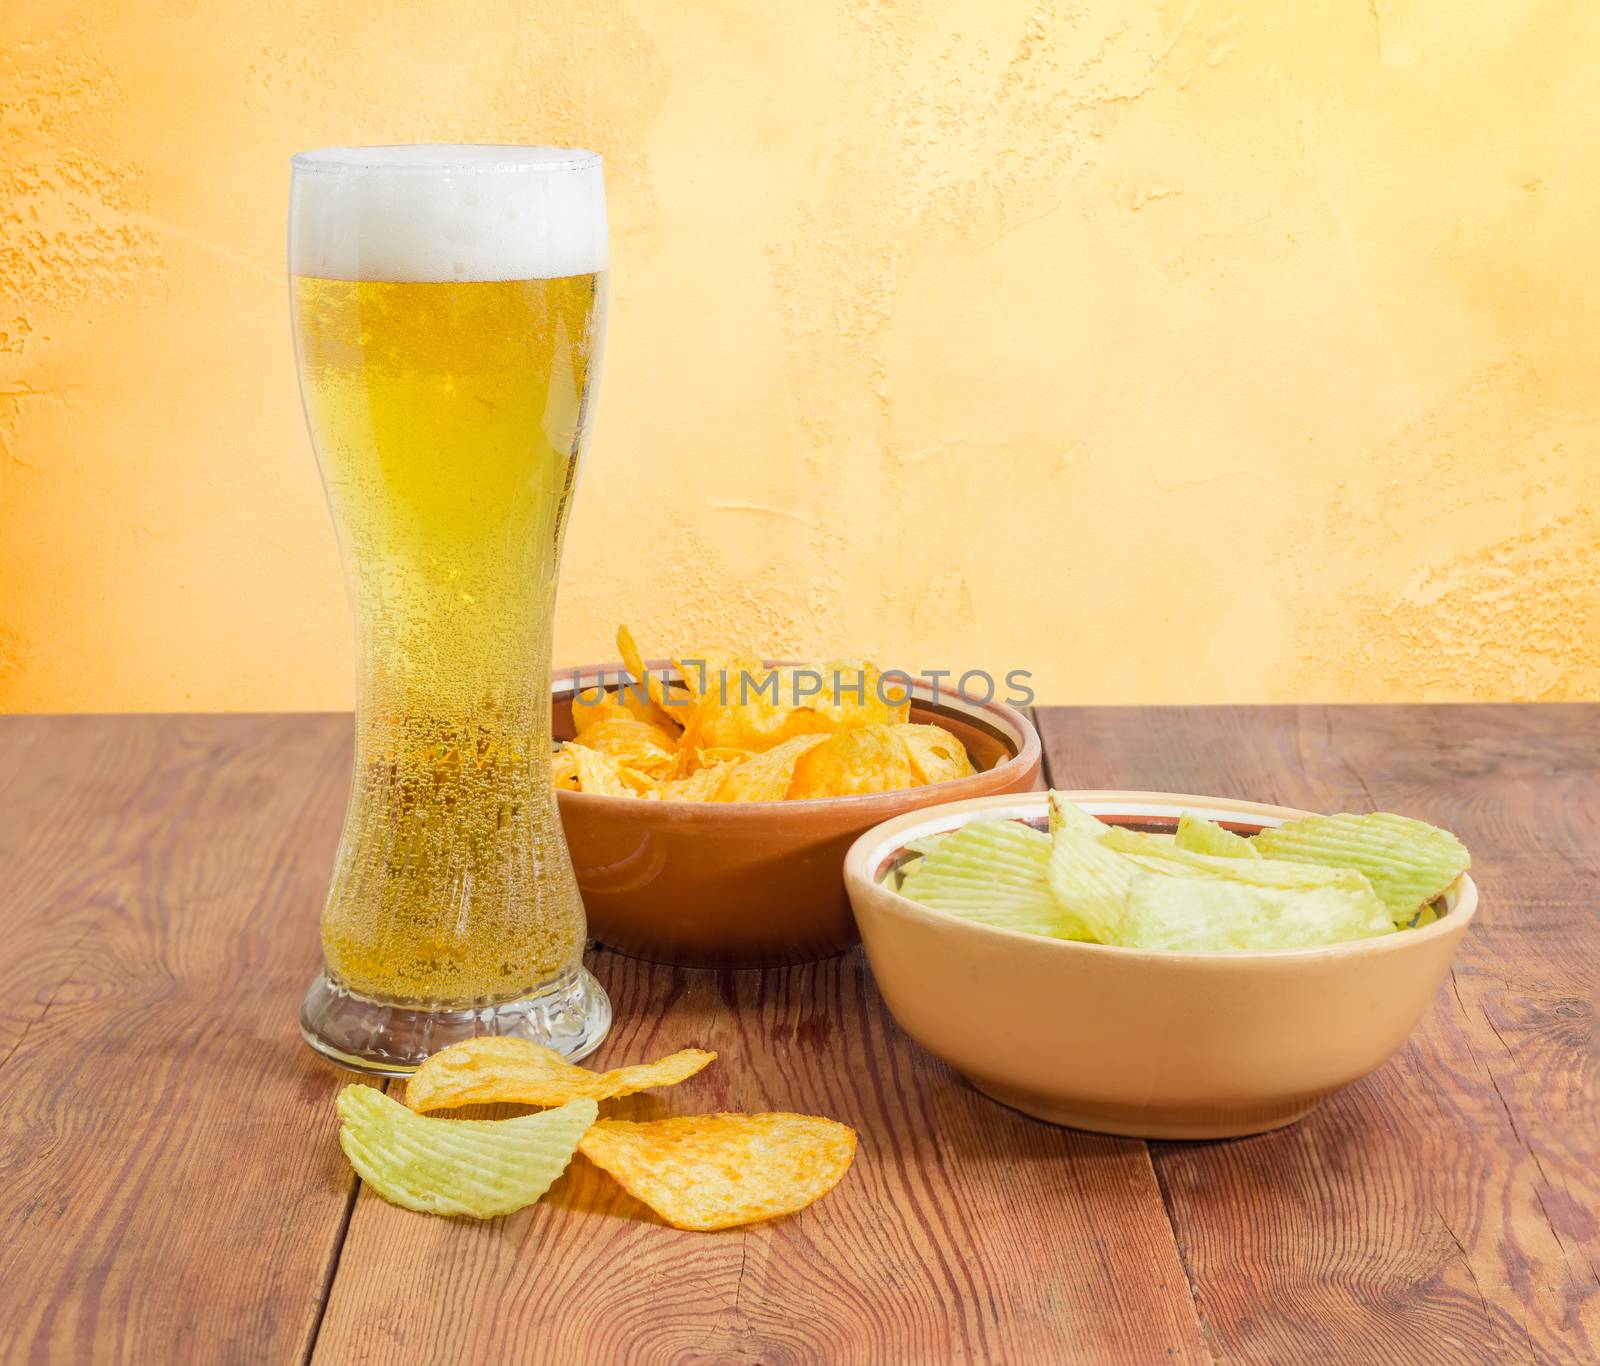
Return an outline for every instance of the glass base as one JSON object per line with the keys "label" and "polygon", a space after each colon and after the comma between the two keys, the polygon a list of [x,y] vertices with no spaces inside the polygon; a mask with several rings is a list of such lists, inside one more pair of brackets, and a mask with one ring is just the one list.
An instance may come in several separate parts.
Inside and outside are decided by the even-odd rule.
{"label": "glass base", "polygon": [[300,1013],[300,1030],[309,1046],[342,1067],[376,1076],[401,1077],[410,1075],[429,1055],[460,1041],[484,1035],[525,1038],[560,1052],[570,1062],[588,1056],[606,1036],[612,1020],[612,1006],[604,989],[588,970],[580,966],[539,986],[521,999],[478,1007],[432,1009],[385,1003],[355,995],[320,972],[309,988]]}

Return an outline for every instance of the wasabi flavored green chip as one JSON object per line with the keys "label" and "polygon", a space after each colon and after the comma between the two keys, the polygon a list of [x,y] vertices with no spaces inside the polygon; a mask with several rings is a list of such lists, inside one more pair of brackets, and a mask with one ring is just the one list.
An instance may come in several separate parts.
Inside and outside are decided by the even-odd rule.
{"label": "wasabi flavored green chip", "polygon": [[348,1085],[337,1098],[341,1147],[362,1179],[387,1201],[418,1212],[486,1219],[510,1213],[536,1202],[568,1166],[580,1139],[597,1118],[597,1104],[590,1098],[577,1099],[551,1110],[503,1120],[479,1121],[433,1118],[417,1114],[372,1086]]}
{"label": "wasabi flavored green chip", "polygon": [[1397,923],[1409,922],[1418,908],[1436,899],[1471,865],[1467,850],[1453,834],[1418,820],[1389,813],[1313,816],[1261,832],[1254,840],[1259,852],[1267,859],[1358,870],[1366,877]]}
{"label": "wasabi flavored green chip", "polygon": [[1050,837],[1015,820],[988,819],[971,822],[940,837],[912,844],[923,856],[905,872],[899,889],[902,894],[932,908],[1005,929],[1065,938],[1085,938],[1085,929],[1060,907],[1046,879],[1051,849]]}
{"label": "wasabi flavored green chip", "polygon": [[1063,825],[1055,831],[1047,872],[1048,883],[1061,909],[1082,927],[1083,933],[1072,937],[1090,939],[1102,943],[1116,943],[1129,885],[1138,870],[1130,859],[1107,848],[1100,839],[1072,826]]}
{"label": "wasabi flavored green chip", "polygon": [[914,900],[946,912],[1007,929],[1132,948],[1205,953],[1314,947],[1420,927],[1438,918],[1434,901],[1468,865],[1466,851],[1454,836],[1418,821],[1390,815],[1313,817],[1246,839],[1192,812],[1183,812],[1175,835],[1152,834],[1101,821],[1054,791],[1048,796],[1049,836],[1017,821],[987,819],[912,843],[917,858],[902,869],[899,891]]}
{"label": "wasabi flavored green chip", "polygon": [[1076,830],[1092,838],[1098,838],[1104,835],[1109,827],[1088,811],[1064,797],[1061,793],[1052,790],[1048,794],[1049,832],[1053,836],[1063,829]]}
{"label": "wasabi flavored green chip", "polygon": [[1178,847],[1172,837],[1112,828],[1103,842],[1109,847],[1129,856],[1141,868],[1174,876],[1217,878],[1262,886],[1292,889],[1331,886],[1371,891],[1363,876],[1355,870],[1297,863],[1269,858],[1247,859],[1198,853]]}
{"label": "wasabi flavored green chip", "polygon": [[1394,927],[1382,903],[1363,885],[1286,888],[1200,878],[1177,878],[1141,871],[1132,878],[1118,942],[1129,947],[1180,952],[1209,953],[1313,947],[1394,932]]}
{"label": "wasabi flavored green chip", "polygon": [[1262,856],[1250,839],[1241,836],[1208,819],[1185,811],[1180,817],[1174,841],[1176,848],[1191,852],[1220,857],[1258,859]]}

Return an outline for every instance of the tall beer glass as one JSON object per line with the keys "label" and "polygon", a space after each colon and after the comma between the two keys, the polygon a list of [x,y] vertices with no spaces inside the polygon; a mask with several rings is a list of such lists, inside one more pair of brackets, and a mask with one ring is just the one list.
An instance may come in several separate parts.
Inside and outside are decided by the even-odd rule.
{"label": "tall beer glass", "polygon": [[604,332],[608,252],[601,158],[592,152],[487,145],[325,149],[294,157],[287,247],[301,396],[339,539],[356,623],[358,671],[354,776],[337,861],[320,919],[325,965],[302,1005],[301,1030],[311,1046],[342,1064],[382,1075],[404,1075],[444,1045],[481,1034],[526,1036],[577,1059],[596,1047],[610,1024],[610,1001],[581,963],[586,924],[549,781],[551,624],[564,529],[594,400]]}

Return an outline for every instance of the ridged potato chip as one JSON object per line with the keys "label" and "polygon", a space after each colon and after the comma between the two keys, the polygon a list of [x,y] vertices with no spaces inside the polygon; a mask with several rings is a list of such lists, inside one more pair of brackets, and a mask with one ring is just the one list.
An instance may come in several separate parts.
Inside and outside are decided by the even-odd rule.
{"label": "ridged potato chip", "polygon": [[871,725],[838,733],[805,752],[797,762],[787,796],[791,801],[900,790],[916,785],[907,751],[888,725]]}
{"label": "ridged potato chip", "polygon": [[1139,870],[1131,880],[1117,943],[1136,948],[1202,953],[1311,947],[1395,932],[1383,904],[1366,886],[1270,887],[1216,879],[1172,877]]}
{"label": "ridged potato chip", "polygon": [[1237,834],[1210,820],[1190,812],[1183,812],[1173,840],[1177,848],[1191,852],[1221,857],[1234,857],[1259,860],[1262,856],[1251,840]]}
{"label": "ridged potato chip", "polygon": [[709,1065],[717,1054],[698,1049],[685,1049],[649,1063],[596,1072],[568,1062],[555,1051],[525,1039],[487,1036],[456,1043],[430,1056],[408,1080],[404,1102],[412,1111],[426,1112],[484,1103],[516,1103],[554,1107],[578,1098],[604,1100],[681,1082]]}
{"label": "ridged potato chip", "polygon": [[1110,827],[1082,807],[1068,800],[1056,791],[1050,791],[1047,795],[1048,825],[1052,836],[1062,829],[1074,829],[1090,837],[1098,839],[1104,836]]}
{"label": "ridged potato chip", "polygon": [[990,818],[967,823],[956,830],[914,843],[911,848],[922,857],[904,869],[899,888],[901,893],[927,906],[1001,928],[1064,938],[1087,938],[1086,929],[1063,910],[1048,883],[1051,838],[1018,822]]}
{"label": "ridged potato chip", "polygon": [[1117,942],[1130,883],[1137,871],[1130,860],[1107,847],[1099,838],[1075,826],[1062,825],[1053,833],[1047,871],[1047,882],[1062,911],[1076,923],[1074,928],[1082,931],[1071,936],[1108,944]]}
{"label": "ridged potato chip", "polygon": [[[1297,850],[1336,844],[1345,862],[1300,862],[1263,855],[1258,835],[1243,854],[1225,829],[1186,812],[1176,836],[1145,833],[1099,821],[1054,791],[1048,797],[1051,833],[1045,837],[1020,822],[988,819],[913,841],[908,848],[920,857],[902,864],[897,890],[928,906],[1001,928],[1138,948],[1204,953],[1308,947],[1418,928],[1439,918],[1435,896],[1399,916],[1380,898],[1364,869],[1392,879],[1403,872],[1414,880],[1402,887],[1405,898],[1456,877],[1466,852],[1447,833],[1390,816],[1321,818],[1296,822],[1283,846]],[[1373,829],[1384,839],[1430,850],[1432,862],[1386,848],[1381,858]],[[1224,852],[1197,852],[1196,842]]]}
{"label": "ridged potato chip", "polygon": [[1254,840],[1264,858],[1352,869],[1363,873],[1397,922],[1409,921],[1418,908],[1436,899],[1470,867],[1470,856],[1460,840],[1448,832],[1421,821],[1389,813],[1314,816],[1262,831]]}
{"label": "ridged potato chip", "polygon": [[1253,860],[1197,853],[1178,847],[1172,837],[1138,832],[1119,827],[1109,827],[1102,841],[1109,848],[1127,855],[1142,868],[1170,876],[1212,877],[1270,887],[1294,889],[1331,886],[1360,891],[1373,891],[1357,870],[1301,863],[1264,857]]}
{"label": "ridged potato chip", "polygon": [[371,1086],[349,1085],[341,1091],[336,1106],[341,1119],[340,1145],[360,1177],[385,1200],[418,1212],[486,1219],[508,1214],[537,1201],[568,1166],[580,1139],[595,1121],[597,1109],[594,1099],[576,1099],[556,1109],[506,1120],[474,1121],[436,1119],[418,1115]]}
{"label": "ridged potato chip", "polygon": [[891,726],[892,732],[906,748],[915,785],[930,785],[971,775],[975,771],[966,749],[956,737],[941,727],[923,724],[901,723]]}
{"label": "ridged potato chip", "polygon": [[620,1120],[599,1120],[579,1141],[579,1151],[671,1226],[687,1230],[715,1230],[761,1221],[802,1210],[832,1189],[848,1170],[856,1150],[856,1134],[850,1127],[822,1117],[783,1113],[702,1115],[639,1123]]}

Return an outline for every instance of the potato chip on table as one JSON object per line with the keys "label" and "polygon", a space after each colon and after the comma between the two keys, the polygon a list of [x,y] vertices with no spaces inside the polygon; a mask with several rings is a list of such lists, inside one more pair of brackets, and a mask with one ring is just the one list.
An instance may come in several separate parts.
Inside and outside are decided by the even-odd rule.
{"label": "potato chip on table", "polygon": [[457,1043],[429,1057],[408,1080],[404,1103],[413,1111],[434,1111],[474,1104],[507,1103],[554,1106],[579,1098],[602,1100],[630,1095],[649,1088],[674,1085],[695,1074],[715,1060],[715,1052],[687,1048],[647,1064],[632,1065],[598,1073],[566,1061],[557,1052],[526,1039],[486,1036]]}
{"label": "potato chip on table", "polygon": [[685,1230],[714,1230],[761,1221],[803,1209],[830,1191],[848,1170],[856,1149],[856,1133],[846,1125],[821,1117],[783,1113],[701,1115],[639,1123],[620,1120],[599,1120],[582,1138],[578,1150],[669,1224]]}
{"label": "potato chip on table", "polygon": [[580,1139],[596,1120],[597,1108],[594,1099],[578,1098],[556,1109],[500,1121],[443,1120],[420,1116],[371,1086],[349,1085],[342,1090],[336,1104],[341,1119],[340,1146],[361,1178],[387,1201],[418,1212],[486,1219],[509,1214],[537,1201],[566,1169]]}

